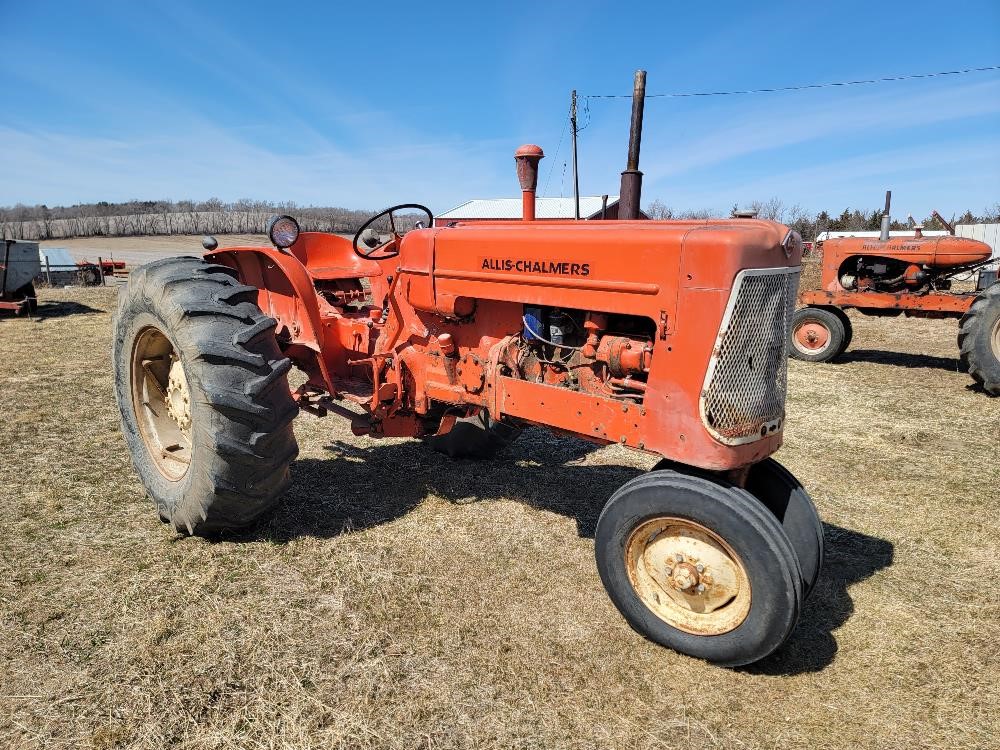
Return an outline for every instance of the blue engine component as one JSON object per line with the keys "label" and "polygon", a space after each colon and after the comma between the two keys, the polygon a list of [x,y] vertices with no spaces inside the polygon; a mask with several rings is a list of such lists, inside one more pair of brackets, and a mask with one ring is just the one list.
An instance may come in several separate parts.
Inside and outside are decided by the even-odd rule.
{"label": "blue engine component", "polygon": [[543,308],[527,306],[524,309],[524,316],[523,321],[524,325],[523,336],[526,341],[532,341],[539,340],[545,329],[545,316]]}

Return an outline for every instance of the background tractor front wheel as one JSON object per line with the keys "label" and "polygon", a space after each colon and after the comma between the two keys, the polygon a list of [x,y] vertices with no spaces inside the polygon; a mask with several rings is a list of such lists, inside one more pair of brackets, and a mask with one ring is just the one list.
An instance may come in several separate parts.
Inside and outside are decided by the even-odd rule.
{"label": "background tractor front wheel", "polygon": [[818,307],[805,307],[795,311],[792,319],[790,356],[800,360],[815,362],[827,362],[844,352],[849,342],[847,336],[846,315],[836,313],[829,309]]}
{"label": "background tractor front wheel", "polygon": [[961,363],[977,383],[990,395],[1000,396],[1000,283],[995,283],[982,292],[976,299],[961,319],[958,338]]}
{"label": "background tractor front wheel", "polygon": [[115,389],[126,441],[140,480],[156,504],[162,518],[189,534],[206,535],[250,524],[275,504],[289,483],[289,465],[298,453],[291,425],[297,411],[286,380],[291,361],[281,354],[274,336],[275,320],[263,314],[256,302],[258,290],[240,283],[231,269],[194,258],[171,258],[146,265],[133,272],[126,287],[120,293],[114,324]]}
{"label": "background tractor front wheel", "polygon": [[630,625],[645,637],[677,651],[727,666],[740,666],[762,659],[782,645],[796,625],[803,596],[801,571],[794,549],[774,515],[747,491],[709,479],[660,469],[633,479],[613,495],[599,517],[595,538],[596,564],[609,596]]}

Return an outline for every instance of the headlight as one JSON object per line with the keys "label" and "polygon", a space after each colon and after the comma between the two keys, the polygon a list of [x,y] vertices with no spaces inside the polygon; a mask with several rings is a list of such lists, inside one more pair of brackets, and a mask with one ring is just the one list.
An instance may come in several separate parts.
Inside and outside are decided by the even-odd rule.
{"label": "headlight", "polygon": [[270,219],[267,226],[267,233],[272,243],[277,247],[283,249],[287,248],[294,244],[298,238],[300,230],[299,226],[296,220],[290,216],[283,215],[281,216],[275,216]]}

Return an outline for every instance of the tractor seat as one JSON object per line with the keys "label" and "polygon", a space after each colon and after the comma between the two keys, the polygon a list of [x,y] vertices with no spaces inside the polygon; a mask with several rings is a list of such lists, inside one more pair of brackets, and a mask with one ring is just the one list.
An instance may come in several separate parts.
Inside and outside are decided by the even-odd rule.
{"label": "tractor seat", "polygon": [[354,251],[351,241],[336,235],[319,232],[303,232],[290,248],[291,253],[305,266],[310,276],[317,281],[377,277],[382,275],[382,270],[377,262],[358,256]]}

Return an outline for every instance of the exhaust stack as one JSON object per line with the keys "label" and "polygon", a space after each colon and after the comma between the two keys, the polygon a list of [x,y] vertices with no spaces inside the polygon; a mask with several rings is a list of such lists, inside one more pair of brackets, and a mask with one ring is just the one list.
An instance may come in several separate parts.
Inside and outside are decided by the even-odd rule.
{"label": "exhaust stack", "polygon": [[522,217],[524,221],[534,221],[536,204],[535,200],[538,176],[538,163],[544,156],[543,150],[539,146],[531,144],[526,144],[517,149],[514,154],[517,175],[522,191]]}
{"label": "exhaust stack", "polygon": [[621,174],[620,199],[618,213],[618,219],[635,219],[639,218],[642,180],[642,172],[638,170],[641,139],[646,80],[646,70],[636,70],[634,81],[627,167]]}
{"label": "exhaust stack", "polygon": [[890,223],[891,190],[887,190],[886,192],[884,212],[881,221],[880,240],[884,242],[889,240]]}

